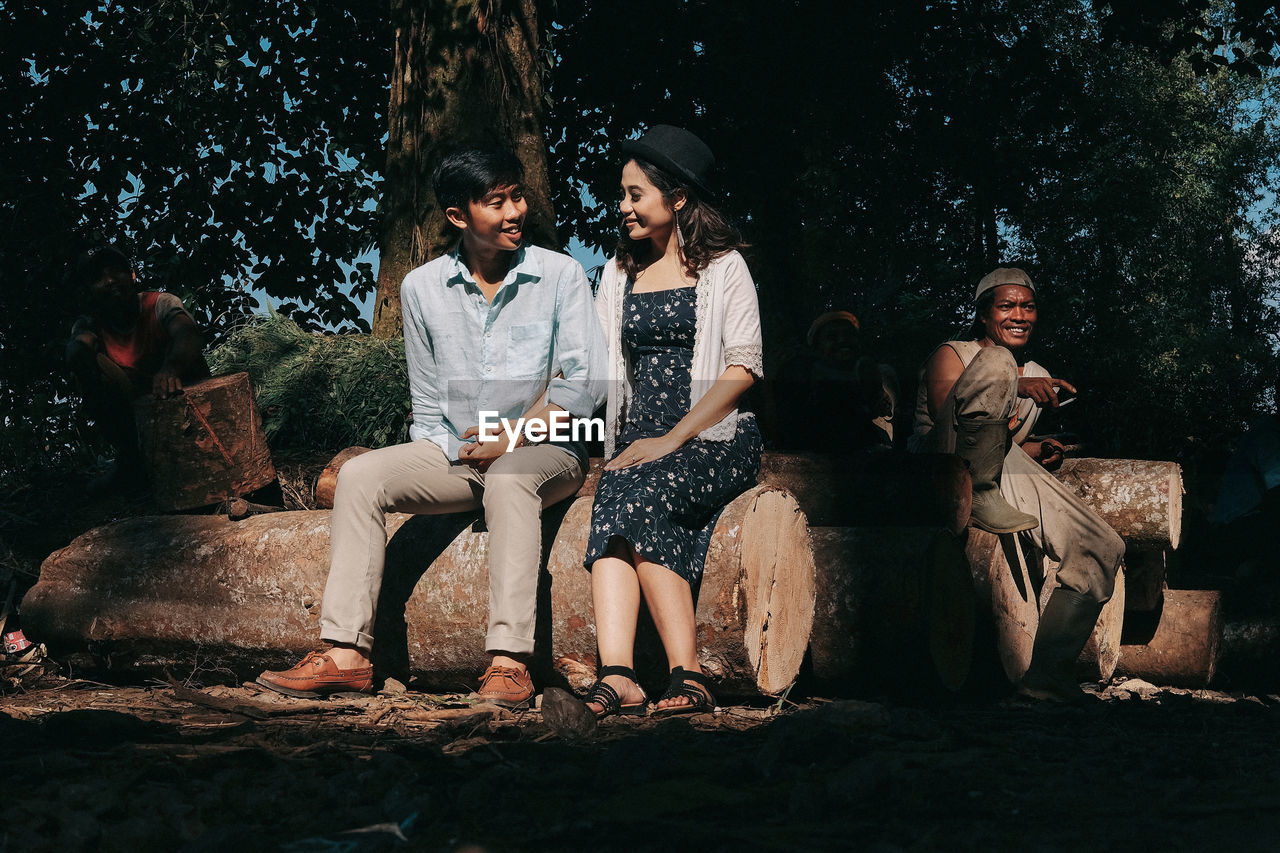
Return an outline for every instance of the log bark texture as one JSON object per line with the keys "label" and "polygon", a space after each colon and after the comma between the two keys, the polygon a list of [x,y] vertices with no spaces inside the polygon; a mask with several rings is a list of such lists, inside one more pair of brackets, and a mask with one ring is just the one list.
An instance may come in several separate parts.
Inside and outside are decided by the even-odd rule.
{"label": "log bark texture", "polygon": [[[1056,586],[1056,566],[1037,550],[1022,543],[1013,535],[998,536],[971,527],[966,546],[966,554],[977,591],[979,606],[979,638],[992,644],[1001,669],[1009,683],[1019,682],[1029,666],[1041,607]],[[1114,672],[1119,660],[1124,613],[1125,581],[1123,568],[1118,572],[1113,597],[1105,606],[1077,664],[1077,674],[1083,680],[1108,680]],[[980,647],[974,654],[979,658],[989,651]]]}
{"label": "log bark texture", "polygon": [[242,496],[273,482],[276,476],[247,373],[217,377],[186,387],[181,393],[159,401],[146,396],[136,403],[136,415],[143,454],[148,466],[155,505],[161,512],[190,509]]}
{"label": "log bark texture", "polygon": [[965,549],[977,595],[979,628],[977,635],[984,641],[975,651],[976,664],[983,666],[985,655],[994,652],[1000,670],[1008,681],[1014,683],[1021,679],[1029,664],[1039,614],[1038,603],[1043,581],[1042,567],[1035,556],[1024,553],[1016,536],[999,536],[970,527]]}
{"label": "log bark texture", "polygon": [[1160,612],[1151,614],[1149,622],[1132,616],[1117,670],[1118,674],[1140,678],[1158,685],[1197,688],[1209,686],[1217,670],[1223,637],[1223,621],[1221,595],[1218,591],[1166,589]]}
{"label": "log bark texture", "polygon": [[[50,645],[63,650],[94,648],[112,658],[113,666],[183,667],[213,660],[247,678],[266,668],[288,665],[319,643],[320,603],[328,568],[330,512],[312,511],[253,516],[237,523],[217,516],[175,516],[132,519],[88,532],[44,561],[41,579],[24,600],[24,618]],[[737,499],[721,514],[711,545],[697,609],[700,655],[725,693],[769,694],[784,689],[797,674],[813,621],[813,564],[803,517],[788,494],[758,488]],[[375,662],[384,673],[422,673],[433,685],[455,689],[467,688],[488,662],[484,647],[488,611],[487,536],[473,513],[442,516],[389,515],[387,564],[375,633]],[[546,513],[543,539],[556,556],[541,582],[537,635],[544,672],[552,660],[589,660],[595,653],[590,603],[590,574],[581,566],[590,501]]]}
{"label": "log bark texture", "polygon": [[1159,461],[1078,458],[1065,460],[1055,476],[1070,487],[1121,536],[1129,547],[1142,550],[1176,550],[1180,542],[1183,487],[1180,468],[1176,463]]}
{"label": "log bark texture", "polygon": [[810,529],[817,579],[817,601],[810,650],[814,676],[842,687],[873,687],[917,694],[960,690],[969,676],[973,648],[975,601],[974,584],[965,559],[963,541],[944,528],[814,527]]}
{"label": "log bark texture", "polygon": [[333,509],[336,491],[338,474],[342,466],[351,459],[368,452],[372,449],[354,445],[343,450],[333,458],[323,470],[317,479],[314,496],[314,504],[316,509]]}

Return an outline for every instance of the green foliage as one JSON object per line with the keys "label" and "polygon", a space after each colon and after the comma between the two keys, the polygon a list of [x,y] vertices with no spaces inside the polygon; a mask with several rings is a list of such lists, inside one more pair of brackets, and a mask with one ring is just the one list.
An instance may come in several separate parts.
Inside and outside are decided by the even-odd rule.
{"label": "green foliage", "polygon": [[407,417],[410,411],[408,382],[403,339],[384,340],[365,334],[326,335],[307,331],[286,317],[259,317],[233,330],[210,355],[210,367],[218,374],[247,371],[253,384],[269,444],[274,454],[311,456],[318,452],[334,452],[354,444],[376,448],[407,441]]}
{"label": "green foliage", "polygon": [[[1083,389],[1069,422],[1099,454],[1178,458],[1206,441],[1224,445],[1258,406],[1265,378],[1276,365],[1277,214],[1272,203],[1245,216],[1262,198],[1273,198],[1280,159],[1272,11],[1254,15],[1246,3],[1084,4],[1071,0],[1002,0],[969,4],[833,4],[816,2],[655,0],[643,16],[618,17],[613,4],[583,0],[561,15],[549,126],[564,129],[552,152],[561,179],[561,232],[608,250],[617,238],[618,159],[612,146],[642,126],[662,122],[688,126],[703,136],[718,154],[726,210],[738,218],[754,248],[748,259],[761,290],[767,357],[793,348],[814,316],[833,306],[859,315],[865,341],[909,383],[930,348],[967,326],[974,282],[997,263],[1025,265],[1043,288],[1035,357]],[[576,199],[583,190],[603,203],[585,211]]]}
{"label": "green foliage", "polygon": [[354,302],[375,286],[369,265],[344,271],[375,239],[391,41],[386,8],[379,4],[350,5],[315,2],[69,0],[60,4],[0,3],[0,112],[6,132],[0,139],[0,377],[0,475],[62,464],[80,451],[68,380],[60,368],[66,336],[77,310],[60,287],[64,265],[79,251],[111,240],[135,258],[142,285],[175,292],[214,337],[256,309],[251,287],[271,295],[278,309],[309,328],[354,328],[362,325]]}

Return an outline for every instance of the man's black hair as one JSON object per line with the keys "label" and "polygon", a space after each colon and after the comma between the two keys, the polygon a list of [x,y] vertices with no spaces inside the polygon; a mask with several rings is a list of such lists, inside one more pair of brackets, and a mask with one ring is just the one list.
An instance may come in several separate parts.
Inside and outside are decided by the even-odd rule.
{"label": "man's black hair", "polygon": [[89,286],[100,279],[109,270],[131,271],[133,267],[129,257],[113,245],[106,245],[82,254],[69,266],[63,283],[73,292]]}
{"label": "man's black hair", "polygon": [[519,184],[523,179],[523,168],[517,157],[509,151],[498,148],[470,148],[457,151],[446,155],[433,174],[433,184],[437,201],[442,211],[454,207],[465,210],[469,202],[478,201],[496,188]]}

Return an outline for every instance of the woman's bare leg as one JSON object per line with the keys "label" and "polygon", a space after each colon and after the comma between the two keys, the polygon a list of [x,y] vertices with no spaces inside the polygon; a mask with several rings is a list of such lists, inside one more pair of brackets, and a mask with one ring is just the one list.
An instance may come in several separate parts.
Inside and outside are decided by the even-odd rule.
{"label": "woman's bare leg", "polygon": [[[594,614],[601,665],[634,667],[634,646],[640,599],[640,588],[635,567],[629,558],[634,555],[628,544],[620,543],[609,551],[610,556],[601,557],[592,566],[592,589]],[[644,695],[638,684],[622,676],[609,675],[603,681],[617,691],[623,704],[632,704],[643,701]],[[588,703],[594,713],[602,710],[598,704]]]}
{"label": "woman's bare leg", "polygon": [[[690,584],[686,580],[667,568],[658,564],[641,560],[636,567],[636,575],[668,658],[669,669],[680,667],[691,672],[701,672],[697,657],[695,612]],[[681,696],[656,703],[659,709],[689,704],[690,699]]]}

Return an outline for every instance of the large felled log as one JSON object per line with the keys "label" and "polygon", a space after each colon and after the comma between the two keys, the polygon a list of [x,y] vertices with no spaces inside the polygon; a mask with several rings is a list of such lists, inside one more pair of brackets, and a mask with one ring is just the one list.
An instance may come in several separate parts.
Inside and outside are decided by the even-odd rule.
{"label": "large felled log", "polygon": [[937,687],[957,691],[968,679],[973,646],[975,601],[974,587],[960,539],[944,528],[863,528],[815,527],[811,529],[818,592],[810,652],[815,677],[846,687],[867,685],[916,693],[931,693]]}
{"label": "large felled log", "polygon": [[[1038,601],[1043,582],[1042,566],[1036,557],[1029,559],[1020,547],[1016,536],[999,536],[971,527],[966,544],[966,556],[971,572],[978,600],[979,636],[991,640],[1001,670],[1009,682],[1018,682],[1027,669],[1038,623]],[[980,646],[974,651],[978,663],[990,649]]]}
{"label": "large felled log", "polygon": [[183,392],[163,400],[141,397],[135,407],[142,450],[149,470],[154,500],[160,511],[189,509],[244,495],[270,484],[276,477],[247,373],[217,377],[186,387]]}
{"label": "large felled log", "polygon": [[[814,561],[805,518],[791,494],[761,485],[735,500],[721,513],[712,538],[695,607],[700,666],[719,681],[721,693],[770,696],[784,690],[797,676],[814,622]],[[574,686],[589,684],[597,665],[596,635],[587,574],[581,565],[587,541],[592,498],[581,497],[571,506],[551,551],[548,565],[554,616],[551,636],[557,670]],[[643,629],[637,641],[636,669],[646,683],[663,683],[667,663],[653,631]]]}
{"label": "large felled log", "polygon": [[1180,542],[1183,487],[1180,468],[1175,462],[1080,458],[1065,460],[1055,476],[1070,487],[1123,538],[1130,548],[1142,550],[1175,550]]}
{"label": "large felled log", "polygon": [[1207,686],[1216,674],[1223,637],[1222,597],[1218,591],[1166,589],[1161,610],[1151,614],[1130,614],[1117,673],[1140,678],[1159,685],[1199,688]]}
{"label": "large felled log", "polygon": [[[134,519],[90,531],[44,561],[41,579],[24,600],[24,617],[33,631],[61,650],[97,646],[117,665],[170,662],[176,668],[214,660],[244,676],[290,662],[318,644],[320,602],[328,567],[330,512],[312,511],[253,516],[237,523],[213,516],[180,516]],[[788,494],[759,488],[739,498],[722,512],[714,534],[698,604],[700,651],[710,673],[721,680],[726,693],[770,693],[784,688],[796,676],[811,627],[813,600],[812,558],[802,516]],[[387,566],[376,629],[375,661],[386,669],[418,671],[439,686],[458,688],[472,683],[487,663],[484,647],[488,608],[487,537],[471,514],[432,517],[389,515]],[[559,555],[543,578],[537,633],[544,660],[589,660],[594,653],[594,634],[563,628],[591,622],[589,574],[581,565],[587,518],[579,501],[567,525],[558,524],[565,508],[547,514],[544,539],[560,538],[549,549]]]}
{"label": "large felled log", "polygon": [[333,509],[336,491],[338,474],[342,466],[351,459],[370,451],[369,447],[353,446],[345,449],[335,456],[323,470],[317,479],[314,496],[314,504],[317,509]]}
{"label": "large felled log", "polygon": [[[994,644],[1000,667],[1009,682],[1015,683],[1021,679],[1030,664],[1040,609],[1056,585],[1056,567],[1034,548],[1024,547],[1014,535],[997,536],[977,529],[970,529],[966,546],[966,554],[978,594],[980,626],[979,636],[988,637]],[[1123,568],[1118,573],[1112,598],[1104,608],[1078,662],[1077,673],[1082,680],[1108,680],[1114,672],[1120,656],[1121,636],[1124,614],[1125,582]],[[974,654],[981,656],[984,650],[980,649]]]}

